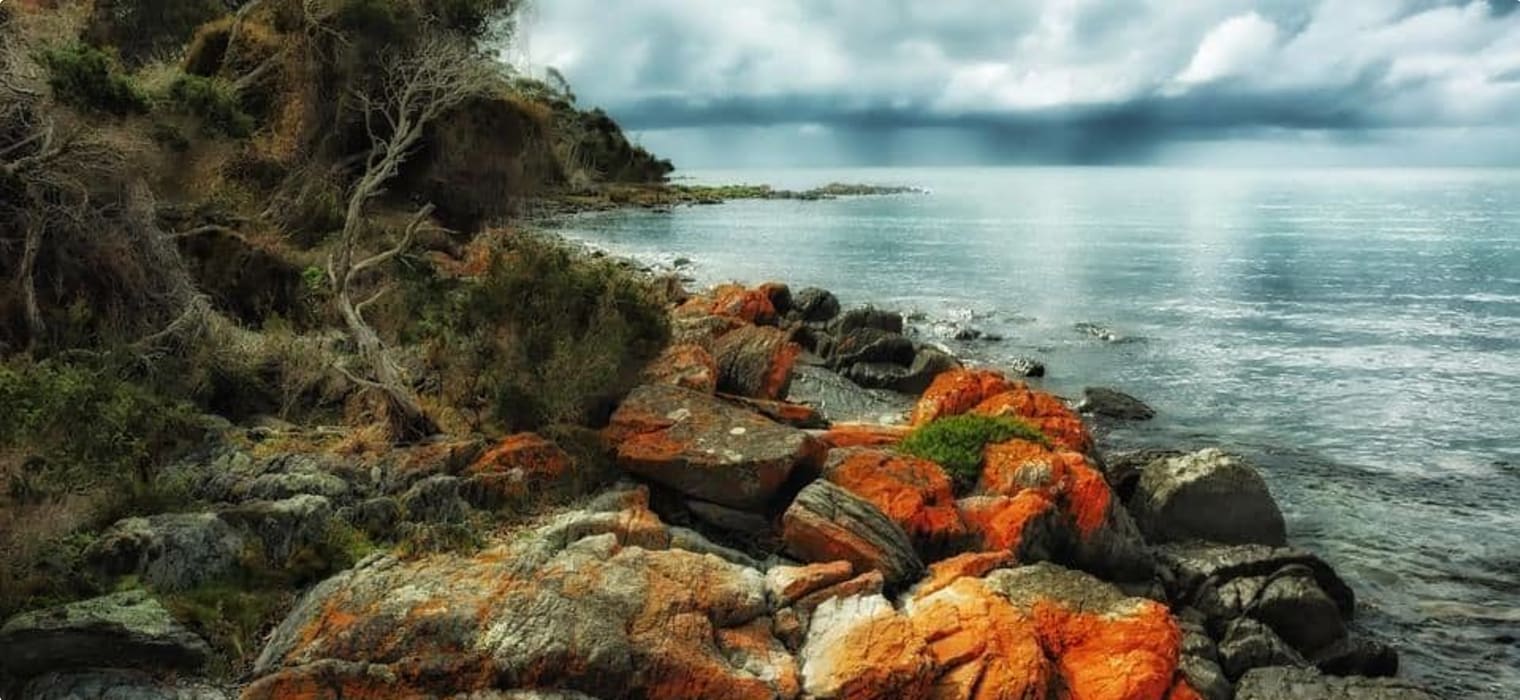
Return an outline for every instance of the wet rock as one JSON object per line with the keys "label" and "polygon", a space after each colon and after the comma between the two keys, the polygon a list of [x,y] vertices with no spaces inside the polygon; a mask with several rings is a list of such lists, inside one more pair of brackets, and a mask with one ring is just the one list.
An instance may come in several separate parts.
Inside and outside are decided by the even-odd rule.
{"label": "wet rock", "polygon": [[130,518],[118,521],[86,549],[85,559],[96,574],[107,578],[126,575],[139,575],[144,583],[156,590],[168,592],[185,590],[229,576],[239,568],[239,558],[245,547],[245,539],[226,522],[213,513],[183,513]]}
{"label": "wet rock", "polygon": [[1139,421],[1151,420],[1155,415],[1155,411],[1142,401],[1130,395],[1111,388],[1099,387],[1088,387],[1083,390],[1084,397],[1077,407],[1078,412],[1122,420]]}
{"label": "wet rock", "polygon": [[1138,484],[1143,468],[1153,462],[1183,456],[1185,452],[1172,449],[1146,448],[1107,453],[1103,455],[1099,465],[1111,487],[1119,498],[1126,503],[1130,501]]}
{"label": "wet rock", "polygon": [[30,681],[20,695],[31,700],[227,700],[233,696],[224,690],[204,682],[180,678],[169,680],[161,680],[140,671],[100,669],[45,674]]}
{"label": "wet rock", "polygon": [[1236,687],[1236,700],[1435,700],[1436,696],[1426,691],[1413,682],[1404,680],[1325,676],[1312,669],[1285,667],[1255,669],[1246,673]]}
{"label": "wet rock", "polygon": [[1231,700],[1233,689],[1220,664],[1218,650],[1213,639],[1209,636],[1204,626],[1204,616],[1189,608],[1176,615],[1183,637],[1179,671],[1189,686],[1202,698],[1209,700]]}
{"label": "wet rock", "polygon": [[839,371],[862,363],[880,363],[905,367],[913,362],[917,350],[915,344],[903,335],[871,327],[861,327],[839,336],[829,347],[825,355],[829,368]]}
{"label": "wet rock", "polygon": [[788,393],[789,400],[813,406],[825,419],[835,422],[845,421],[875,423],[884,416],[900,416],[912,406],[912,399],[895,392],[865,388],[827,369],[798,364],[793,371],[793,380]]}
{"label": "wet rock", "polygon": [[1009,373],[1015,376],[1030,377],[1044,377],[1046,373],[1046,367],[1043,362],[1029,357],[1017,357],[1007,361],[1006,366]]}
{"label": "wet rock", "polygon": [[1351,636],[1339,640],[1316,653],[1311,660],[1320,671],[1328,674],[1342,676],[1392,677],[1398,674],[1399,662],[1397,651],[1387,644],[1356,636]]}
{"label": "wet rock", "polygon": [[1249,618],[1241,618],[1230,622],[1218,647],[1221,667],[1230,679],[1237,680],[1250,669],[1275,666],[1308,666],[1308,661],[1279,637],[1270,627]]}
{"label": "wet rock", "polygon": [[254,681],[243,696],[249,700],[302,697],[444,697],[505,689],[551,688],[598,697],[668,697],[793,698],[800,692],[796,662],[771,632],[764,578],[759,572],[712,555],[672,547],[678,538],[649,511],[645,493],[615,493],[502,545],[470,555],[439,555],[406,562],[379,555],[316,586],[274,631],[254,667]]}
{"label": "wet rock", "polygon": [[1127,338],[1114,328],[1102,324],[1090,322],[1080,322],[1073,325],[1074,330],[1078,332],[1106,342],[1121,342]]}
{"label": "wet rock", "polygon": [[50,672],[92,668],[126,668],[140,670],[194,670],[206,664],[211,652],[206,642],[177,623],[163,606],[145,592],[136,590],[25,613],[13,617],[0,628],[0,659],[4,659],[6,671],[17,678],[28,678]]}
{"label": "wet rock", "polygon": [[1251,543],[1278,546],[1287,544],[1284,519],[1260,474],[1242,459],[1216,449],[1206,449],[1186,455],[1153,461],[1142,469],[1136,490],[1128,505],[1146,538],[1156,542],[1202,540],[1231,544]]}
{"label": "wet rock", "polygon": [[712,349],[718,370],[718,388],[727,393],[762,399],[786,399],[792,379],[792,372],[802,348],[790,340],[786,332],[776,328],[761,326],[745,326],[732,331],[717,339]]}
{"label": "wet rock", "polygon": [[833,335],[843,337],[861,328],[871,328],[899,335],[904,331],[903,317],[900,313],[882,310],[869,306],[865,306],[844,312],[830,323],[829,330]]}
{"label": "wet rock", "polygon": [[801,290],[793,296],[792,310],[801,321],[812,323],[827,322],[833,320],[840,312],[840,305],[837,297],[829,291],[815,287],[809,287]]}
{"label": "wet rock", "polygon": [[470,503],[482,508],[492,508],[530,498],[538,498],[564,491],[573,468],[571,457],[552,441],[533,433],[519,433],[506,438],[484,454],[461,473],[465,481],[462,488]]}
{"label": "wet rock", "polygon": [[902,698],[927,697],[934,679],[935,665],[927,645],[910,621],[903,617],[880,594],[831,599],[818,606],[813,615],[806,639],[799,654],[804,692],[815,698]]}
{"label": "wet rock", "polygon": [[1246,615],[1267,624],[1295,649],[1305,654],[1314,654],[1345,638],[1347,631],[1337,605],[1319,585],[1312,570],[1303,565],[1288,565],[1268,577],[1235,579],[1221,587],[1221,596],[1230,607],[1243,609]]}
{"label": "wet rock", "polygon": [[957,509],[951,481],[940,466],[932,461],[875,449],[855,448],[831,451],[823,471],[824,478],[874,505],[908,534],[920,555],[927,558],[959,547],[968,533]]}
{"label": "wet rock", "polygon": [[756,289],[768,299],[776,313],[781,316],[787,315],[793,308],[793,297],[788,285],[778,282],[766,282]]}
{"label": "wet rock", "polygon": [[778,424],[759,415],[733,407],[714,397],[667,385],[647,385],[634,390],[613,415],[607,434],[616,450],[618,464],[627,471],[670,487],[685,495],[726,506],[749,510],[762,510],[797,465],[821,462],[822,446],[803,431]]}
{"label": "wet rock", "polygon": [[827,481],[818,481],[809,485],[800,492],[783,516],[783,539],[789,552],[805,562],[849,561],[858,572],[881,571],[889,584],[894,585],[911,580],[923,571],[924,567],[906,533],[876,506]]}
{"label": "wet rock", "polygon": [[470,513],[470,507],[463,497],[463,480],[455,476],[437,475],[423,480],[413,485],[399,500],[408,521],[426,523],[463,523]]}
{"label": "wet rock", "polygon": [[1159,562],[1170,571],[1169,595],[1178,604],[1192,604],[1212,617],[1242,615],[1254,598],[1242,598],[1243,588],[1227,589],[1231,581],[1255,579],[1251,586],[1259,591],[1261,582],[1291,566],[1298,566],[1310,572],[1316,586],[1332,600],[1340,616],[1349,619],[1355,610],[1355,599],[1352,591],[1328,564],[1310,552],[1290,547],[1273,547],[1262,545],[1230,545],[1202,542],[1187,542],[1162,545],[1154,548]]}
{"label": "wet rock", "polygon": [[705,393],[714,393],[717,388],[719,372],[716,361],[708,350],[700,345],[689,343],[669,346],[644,369],[642,377],[645,382],[670,384]]}

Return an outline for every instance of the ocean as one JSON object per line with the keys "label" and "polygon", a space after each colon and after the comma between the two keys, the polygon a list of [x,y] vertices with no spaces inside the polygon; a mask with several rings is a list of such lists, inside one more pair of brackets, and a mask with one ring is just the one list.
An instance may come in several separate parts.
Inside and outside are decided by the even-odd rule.
{"label": "ocean", "polygon": [[[924,193],[818,201],[740,201],[711,206],[584,215],[565,222],[561,234],[661,267],[689,258],[682,270],[700,282],[777,280],[833,290],[847,306],[870,303],[917,314],[925,336],[980,364],[996,365],[1024,355],[1046,363],[1045,389],[1076,397],[1084,386],[1111,386],[1136,395],[1159,410],[1155,421],[1118,428],[1104,439],[1113,446],[1224,447],[1256,462],[1288,518],[1290,539],[1329,560],[1358,592],[1358,627],[1398,647],[1406,674],[1451,697],[1520,697],[1520,170],[1203,170],[1144,168],[950,168],[697,172],[678,174],[700,183],[754,183],[801,189],[835,181],[920,187]],[[955,342],[947,329],[968,326],[1003,337],[998,341]]]}

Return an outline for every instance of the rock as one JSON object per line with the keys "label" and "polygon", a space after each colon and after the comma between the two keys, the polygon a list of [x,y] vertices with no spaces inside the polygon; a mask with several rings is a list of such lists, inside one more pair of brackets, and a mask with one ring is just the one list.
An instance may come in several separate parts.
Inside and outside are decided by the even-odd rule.
{"label": "rock", "polygon": [[924,598],[964,578],[982,578],[990,572],[999,568],[1015,565],[1015,558],[1005,550],[992,552],[971,552],[959,554],[930,564],[928,574],[916,584],[906,595],[906,600],[911,602]]}
{"label": "rock", "polygon": [[718,370],[718,388],[725,392],[759,399],[783,399],[787,397],[793,369],[801,349],[796,343],[791,342],[787,333],[777,328],[758,326],[745,326],[723,335],[714,343],[713,354]]}
{"label": "rock", "polygon": [[895,392],[865,388],[827,369],[799,364],[793,369],[793,380],[788,393],[789,400],[813,406],[826,419],[832,422],[848,421],[877,423],[882,416],[900,416],[912,406],[911,399]]}
{"label": "rock", "polygon": [[940,466],[932,461],[875,449],[856,448],[831,451],[823,471],[824,478],[874,505],[908,534],[920,555],[926,558],[952,550],[962,544],[968,532],[957,510],[951,481]]}
{"label": "rock", "polygon": [[894,333],[871,327],[860,327],[839,336],[829,347],[825,356],[829,368],[838,371],[847,369],[854,365],[866,363],[880,363],[905,367],[913,362],[917,349],[911,340],[898,333]]}
{"label": "rock", "polygon": [[1138,484],[1142,469],[1152,462],[1183,456],[1185,452],[1172,449],[1148,448],[1107,453],[1103,455],[1099,465],[1115,494],[1124,502],[1129,503]]}
{"label": "rock", "polygon": [[870,306],[866,306],[844,312],[830,323],[829,330],[835,336],[843,337],[858,329],[871,328],[899,335],[905,330],[901,313],[880,310]]}
{"label": "rock", "polygon": [[1312,570],[1303,565],[1288,565],[1271,576],[1259,579],[1248,578],[1236,579],[1223,586],[1220,593],[1232,607],[1243,608],[1246,615],[1267,624],[1295,649],[1307,655],[1315,654],[1346,637],[1347,631],[1337,605],[1319,585]]}
{"label": "rock", "polygon": [[[1148,580],[1154,572],[1154,561],[1127,511],[1117,502],[1103,477],[1082,454],[1065,450],[1053,450],[1033,442],[1014,440],[985,447],[980,484],[981,492],[1016,499],[1000,507],[1003,512],[978,526],[986,542],[1017,542],[1022,556],[1050,557],[1057,561],[1113,580],[1128,581]],[[1052,522],[1046,513],[1052,509],[1024,494],[1032,492],[1049,503],[1060,517]],[[1042,538],[1030,539],[1029,523],[1034,523]]]}
{"label": "rock", "polygon": [[445,523],[461,523],[466,520],[471,510],[464,498],[464,481],[457,477],[437,474],[413,485],[399,500],[404,510],[406,519],[411,522],[440,524]]}
{"label": "rock", "polygon": [[1038,360],[1027,357],[1017,357],[1007,361],[1006,366],[1009,373],[1015,376],[1030,377],[1044,377],[1046,373],[1046,368],[1044,364]]}
{"label": "rock", "polygon": [[844,370],[844,376],[862,387],[884,389],[907,394],[917,394],[923,392],[939,374],[961,367],[959,361],[948,354],[932,348],[919,349],[908,366],[879,362],[854,364]]}
{"label": "rock", "polygon": [[763,535],[771,532],[772,528],[770,520],[764,516],[750,511],[732,508],[696,499],[687,499],[685,504],[692,515],[701,521],[724,530],[754,535]]}
{"label": "rock", "polygon": [[766,296],[776,313],[783,316],[789,313],[793,307],[793,301],[792,294],[788,285],[778,282],[768,282],[758,286],[757,291]]}
{"label": "rock", "polygon": [[258,501],[241,504],[223,511],[219,516],[257,541],[268,565],[277,568],[286,568],[296,559],[322,547],[327,542],[335,516],[331,503],[324,496],[302,495],[278,501]]}
{"label": "rock", "polygon": [[792,304],[792,309],[801,321],[812,323],[827,322],[834,319],[840,313],[840,304],[836,296],[829,291],[816,287],[807,287],[793,295]]}
{"label": "rock", "polygon": [[1229,603],[1220,592],[1233,581],[1244,579],[1258,579],[1254,587],[1259,589],[1261,582],[1292,566],[1299,566],[1310,572],[1316,586],[1332,600],[1340,616],[1349,619],[1355,610],[1355,599],[1352,591],[1328,564],[1309,552],[1289,547],[1271,547],[1263,545],[1227,545],[1203,542],[1188,542],[1162,545],[1155,548],[1159,563],[1170,571],[1169,596],[1176,603],[1194,605],[1213,617],[1235,617],[1244,614],[1251,601],[1232,597]]}
{"label": "rock", "polygon": [[161,680],[141,671],[94,669],[79,672],[49,673],[35,678],[26,685],[20,696],[32,700],[227,700],[233,696],[224,690],[200,681],[184,679]]}
{"label": "rock", "polygon": [[1399,662],[1397,651],[1389,645],[1361,637],[1351,636],[1339,640],[1316,653],[1311,660],[1320,671],[1328,674],[1342,676],[1392,677],[1398,674]]}
{"label": "rock", "polygon": [[763,417],[726,404],[717,398],[667,385],[647,385],[634,390],[613,415],[607,434],[616,450],[618,464],[626,470],[670,487],[685,495],[738,509],[757,510],[764,508],[796,466],[821,462],[823,446],[803,431],[778,424]]}
{"label": "rock", "polygon": [[749,324],[773,324],[777,318],[777,311],[766,293],[757,289],[749,289],[737,284],[726,284],[715,287],[706,295],[692,297],[678,309],[678,313],[685,315],[709,314],[737,319]]}
{"label": "rock", "polygon": [[936,377],[914,406],[910,423],[915,426],[923,425],[939,418],[963,414],[970,410],[985,399],[1014,387],[1001,373],[991,370],[967,368],[945,372]]}
{"label": "rock", "polygon": [[1111,388],[1097,387],[1088,387],[1083,389],[1084,397],[1077,407],[1078,412],[1123,420],[1142,421],[1153,419],[1155,415],[1154,409],[1135,397]]}
{"label": "rock", "polygon": [[1029,563],[1051,560],[1069,548],[1070,529],[1056,505],[1045,494],[1032,490],[1026,490],[1013,497],[999,495],[967,497],[958,501],[958,509],[979,550],[1009,553],[1018,563]]}
{"label": "rock", "polygon": [[800,428],[823,428],[828,426],[828,421],[813,407],[797,403],[759,399],[723,394],[718,397],[734,406],[765,416],[779,423]]}
{"label": "rock", "polygon": [[1308,662],[1297,652],[1279,637],[1270,627],[1249,618],[1241,618],[1231,622],[1226,628],[1223,638],[1218,647],[1221,667],[1230,679],[1237,680],[1250,669],[1274,666],[1307,666]]}
{"label": "rock", "polygon": [[181,513],[129,518],[117,522],[86,549],[85,559],[96,574],[107,578],[126,575],[140,576],[144,584],[163,592],[182,591],[228,577],[238,570],[245,545],[245,539],[215,513]]}
{"label": "rock", "polygon": [[463,471],[465,493],[471,503],[483,508],[491,508],[520,501],[526,498],[542,498],[565,490],[565,482],[573,470],[573,461],[567,453],[552,441],[533,433],[519,433],[504,439]]}
{"label": "rock", "polygon": [[642,377],[645,382],[670,384],[705,393],[715,393],[718,383],[718,365],[710,352],[701,345],[687,343],[669,346],[643,369]]}
{"label": "rock", "polygon": [[909,426],[859,423],[833,423],[829,429],[818,434],[818,439],[831,449],[855,447],[886,447],[898,444],[912,431]]}
{"label": "rock", "polygon": [[689,307],[683,306],[671,317],[671,346],[688,345],[695,345],[711,352],[717,339],[730,332],[748,325],[745,321],[729,316],[712,315],[702,310],[682,312]]}
{"label": "rock", "polygon": [[1231,700],[1234,690],[1219,663],[1219,654],[1213,639],[1209,636],[1204,626],[1204,616],[1191,609],[1186,609],[1176,615],[1180,630],[1184,633],[1178,670],[1189,686],[1204,700]]}
{"label": "rock", "polygon": [[836,698],[907,698],[928,697],[934,679],[935,665],[927,644],[909,620],[900,615],[880,594],[829,599],[815,609],[805,642],[799,653],[804,691],[808,696],[822,700]]}
{"label": "rock", "polygon": [[1093,337],[1106,342],[1116,343],[1127,340],[1120,332],[1106,325],[1090,322],[1078,322],[1073,327],[1076,331]]}
{"label": "rock", "polygon": [[922,572],[924,567],[906,533],[876,506],[827,481],[817,481],[804,488],[783,515],[783,538],[788,551],[802,560],[810,562],[849,561],[858,572],[881,571],[891,586],[907,582]]}
{"label": "rock", "polygon": [[1312,669],[1284,667],[1254,669],[1245,674],[1236,687],[1236,700],[1435,700],[1436,696],[1424,690],[1413,682],[1396,679],[1378,679],[1354,677],[1341,678],[1322,675]]}
{"label": "rock", "polygon": [[1136,490],[1128,505],[1144,535],[1156,542],[1203,540],[1232,544],[1251,543],[1278,546],[1286,545],[1285,521],[1262,478],[1246,461],[1216,449],[1206,449],[1183,456],[1154,461],[1143,468]]}
{"label": "rock", "polygon": [[212,652],[205,641],[178,624],[160,603],[140,589],[16,615],[0,627],[0,659],[4,659],[6,672],[17,678],[28,678],[50,672],[92,668],[126,668],[138,670],[194,670],[204,665]]}
{"label": "rock", "polygon": [[712,555],[672,547],[678,538],[647,507],[647,494],[636,491],[611,494],[501,545],[470,555],[436,555],[407,562],[379,555],[314,587],[272,634],[255,665],[246,700],[292,697],[445,697],[512,689],[550,688],[597,697],[664,697],[795,698],[800,690],[796,661],[772,634],[764,578],[758,571]]}
{"label": "rock", "polygon": [[993,416],[1007,416],[1017,418],[1039,429],[1052,444],[1063,449],[1084,453],[1092,451],[1094,443],[1090,434],[1078,415],[1066,406],[1062,400],[1051,394],[1033,390],[1021,383],[987,398],[970,409],[970,413]]}
{"label": "rock", "polygon": [[850,579],[853,574],[853,567],[849,562],[841,560],[831,562],[810,564],[799,566],[775,566],[768,570],[765,575],[767,593],[772,606],[776,608],[789,606],[810,593],[832,586]]}
{"label": "rock", "polygon": [[403,513],[400,504],[394,499],[386,496],[366,500],[344,511],[340,511],[340,516],[351,525],[375,540],[383,540],[393,538],[398,524],[402,521]]}

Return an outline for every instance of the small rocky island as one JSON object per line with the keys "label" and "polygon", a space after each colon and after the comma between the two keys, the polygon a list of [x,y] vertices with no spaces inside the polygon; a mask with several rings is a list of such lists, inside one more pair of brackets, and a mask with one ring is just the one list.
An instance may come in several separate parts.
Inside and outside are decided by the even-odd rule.
{"label": "small rocky island", "polygon": [[[20,697],[247,698],[1077,698],[1146,699],[1429,698],[1428,693],[1396,678],[1396,649],[1354,632],[1355,594],[1326,562],[1286,541],[1283,515],[1253,466],[1223,451],[1104,453],[1087,420],[1067,402],[995,369],[966,367],[947,353],[904,337],[902,316],[872,308],[844,311],[830,292],[771,284],[677,294],[669,308],[672,342],[642,371],[643,383],[617,404],[591,451],[526,432],[495,443],[440,438],[371,455],[260,449],[280,427],[212,429],[203,448],[173,468],[212,509],[123,519],[91,545],[87,557],[97,576],[134,583],[122,592],[18,615],[0,626],[0,655],[7,673],[24,681]],[[245,685],[212,681],[209,645],[143,590],[174,591],[253,572],[247,552],[261,552],[260,566],[299,570],[309,553],[329,546],[334,522],[383,540],[404,529],[454,533],[478,512],[549,499],[563,504],[509,530],[462,533],[468,546],[376,552],[309,586],[264,641]],[[612,470],[601,483],[588,476],[600,453]]]}

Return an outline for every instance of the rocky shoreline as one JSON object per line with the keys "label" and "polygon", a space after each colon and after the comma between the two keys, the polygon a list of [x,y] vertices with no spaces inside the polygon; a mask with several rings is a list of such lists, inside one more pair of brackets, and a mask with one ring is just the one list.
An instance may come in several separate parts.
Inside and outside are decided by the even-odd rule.
{"label": "rocky shoreline", "polygon": [[[243,698],[333,697],[608,698],[1241,698],[1426,698],[1434,696],[1396,677],[1397,651],[1352,630],[1356,596],[1325,561],[1287,543],[1282,513],[1253,466],[1223,451],[1104,453],[1084,414],[1143,420],[1149,408],[1121,394],[1093,390],[1077,407],[997,370],[967,367],[943,349],[905,337],[901,315],[869,307],[845,310],[830,292],[726,285],[679,299],[670,312],[674,338],[600,432],[600,446],[618,469],[612,487],[587,489],[583,456],[543,436],[519,433],[495,444],[446,439],[371,455],[259,450],[259,432],[229,427],[175,469],[212,510],[122,520],[89,549],[94,574],[121,583],[122,593],[18,615],[0,626],[0,665],[28,697]],[[308,552],[328,546],[334,522],[383,538],[405,529],[466,530],[472,515],[554,496],[571,504],[505,530],[463,533],[479,545],[429,553],[377,552],[311,586],[267,636],[250,671],[211,681],[207,642],[175,619],[155,596],[243,574],[255,549],[266,567],[297,569]],[[976,443],[971,472],[905,450],[904,443],[958,418],[1009,420],[1030,430],[1021,437]]]}

